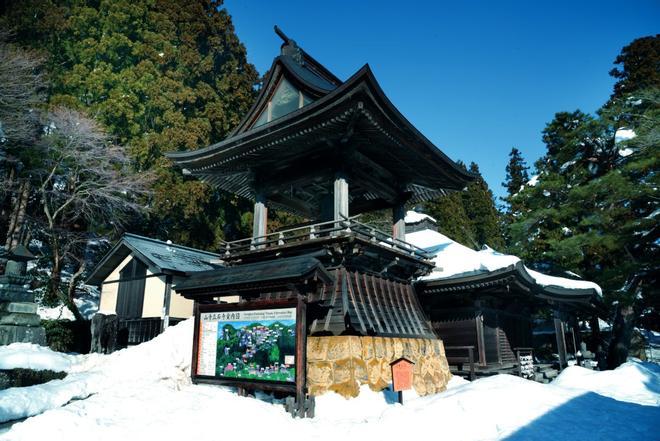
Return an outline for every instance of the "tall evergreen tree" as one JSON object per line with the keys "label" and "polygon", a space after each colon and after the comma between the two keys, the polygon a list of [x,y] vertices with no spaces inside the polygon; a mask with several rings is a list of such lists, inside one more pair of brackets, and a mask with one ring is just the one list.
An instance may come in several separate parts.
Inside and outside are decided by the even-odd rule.
{"label": "tall evergreen tree", "polygon": [[72,2],[64,0],[30,0],[12,5],[5,15],[5,24],[18,30],[17,35],[24,43],[47,50],[52,83],[50,103],[81,109],[96,117],[123,144],[128,146],[136,170],[152,170],[157,176],[149,225],[133,225],[134,230],[141,228],[149,234],[207,248],[231,232],[225,227],[228,223],[237,232],[243,225],[238,200],[219,194],[198,180],[184,178],[163,156],[164,152],[200,148],[223,139],[247,111],[255,96],[256,69],[246,60],[245,48],[236,37],[231,18],[218,0],[183,1],[161,0],[84,0]]}
{"label": "tall evergreen tree", "polygon": [[495,206],[494,197],[486,182],[481,175],[478,165],[472,161],[469,167],[469,171],[478,177],[477,179],[469,185],[466,191],[462,193],[462,200],[465,212],[472,225],[472,229],[476,242],[479,247],[487,245],[496,249],[502,249],[504,244],[501,228],[500,214]]}
{"label": "tall evergreen tree", "polygon": [[449,194],[427,202],[424,205],[424,212],[436,219],[438,227],[438,231],[450,238],[462,244],[475,249],[479,249],[479,244],[476,238],[473,224],[470,220],[464,208],[463,201],[462,192],[454,192]]}
{"label": "tall evergreen tree", "polygon": [[[659,205],[656,193],[660,184],[658,174],[660,159],[660,88],[631,89],[649,84],[640,80],[651,67],[657,69],[657,57],[647,50],[647,57],[638,48],[649,44],[650,37],[631,43],[617,60],[625,65],[625,76],[618,76],[623,82],[613,98],[594,117],[578,111],[558,113],[542,134],[548,153],[535,164],[540,178],[535,186],[527,186],[511,199],[521,207],[521,216],[514,219],[509,228],[512,244],[518,253],[529,261],[543,262],[569,269],[597,282],[605,289],[605,300],[617,305],[617,322],[610,360],[615,365],[626,357],[633,326],[641,320],[652,329],[658,329],[660,301],[658,290],[660,228],[658,222]],[[630,59],[633,47],[639,58]]]}
{"label": "tall evergreen tree", "polygon": [[509,161],[506,167],[506,175],[505,182],[501,185],[507,189],[508,198],[503,199],[506,201],[514,195],[518,193],[529,180],[528,172],[529,168],[526,164],[521,153],[517,148],[513,147],[509,155]]}
{"label": "tall evergreen tree", "polygon": [[623,48],[620,55],[619,54],[613,63],[621,67],[613,68],[609,74],[618,80],[614,86],[613,99],[622,97],[632,92],[656,87],[660,87],[660,33],[653,36],[649,36],[637,39],[632,42]]}

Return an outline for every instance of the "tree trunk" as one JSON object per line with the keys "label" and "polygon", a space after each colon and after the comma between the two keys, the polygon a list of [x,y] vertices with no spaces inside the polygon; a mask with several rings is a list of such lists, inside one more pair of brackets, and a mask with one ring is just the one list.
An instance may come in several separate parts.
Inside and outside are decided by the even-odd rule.
{"label": "tree trunk", "polygon": [[21,232],[23,232],[30,191],[30,186],[29,182],[25,181],[20,184],[16,197],[13,200],[13,207],[8,229],[5,246],[6,250],[11,250],[17,246],[20,242]]}
{"label": "tree trunk", "polygon": [[83,321],[84,319],[77,306],[74,300],[77,283],[85,270],[85,262],[83,261],[76,272],[72,275],[69,281],[67,289],[67,301],[66,306],[70,309],[74,316],[77,321]]}
{"label": "tree trunk", "polygon": [[612,330],[612,337],[609,348],[607,361],[608,369],[614,369],[627,361],[634,327],[635,314],[633,305],[623,305],[619,303],[616,310],[615,318]]}

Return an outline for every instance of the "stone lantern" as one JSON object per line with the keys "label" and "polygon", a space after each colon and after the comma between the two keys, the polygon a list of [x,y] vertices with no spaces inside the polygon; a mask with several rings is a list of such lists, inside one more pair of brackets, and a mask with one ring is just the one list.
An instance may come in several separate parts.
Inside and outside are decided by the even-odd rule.
{"label": "stone lantern", "polygon": [[19,245],[9,252],[0,251],[0,259],[6,260],[4,274],[0,275],[0,345],[5,345],[16,342],[25,342],[46,345],[45,331],[40,322],[40,318],[37,313],[37,305],[34,300],[34,294],[29,288],[30,279],[26,274],[26,266],[28,261],[36,259],[34,255],[24,245]]}

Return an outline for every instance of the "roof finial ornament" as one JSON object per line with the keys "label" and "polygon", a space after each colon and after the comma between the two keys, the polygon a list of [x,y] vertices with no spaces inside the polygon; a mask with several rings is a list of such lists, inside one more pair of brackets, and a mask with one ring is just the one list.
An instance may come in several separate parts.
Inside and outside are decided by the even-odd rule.
{"label": "roof finial ornament", "polygon": [[296,62],[301,65],[305,64],[304,63],[303,55],[301,50],[293,39],[290,39],[276,24],[274,27],[275,32],[284,42],[281,47],[281,55],[285,56],[289,56]]}

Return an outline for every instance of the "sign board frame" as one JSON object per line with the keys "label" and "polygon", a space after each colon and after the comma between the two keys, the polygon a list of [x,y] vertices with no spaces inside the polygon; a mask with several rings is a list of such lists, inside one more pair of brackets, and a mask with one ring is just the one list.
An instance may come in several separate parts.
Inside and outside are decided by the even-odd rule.
{"label": "sign board frame", "polygon": [[[258,390],[295,393],[297,397],[304,397],[306,389],[306,304],[301,297],[297,299],[258,301],[236,304],[200,304],[195,301],[194,310],[194,325],[193,346],[191,368],[191,378],[194,384],[212,384],[233,386],[247,390]],[[201,320],[201,315],[207,313],[232,313],[246,311],[262,311],[295,307],[295,381],[290,383],[255,379],[232,378],[197,374],[199,356]]]}

